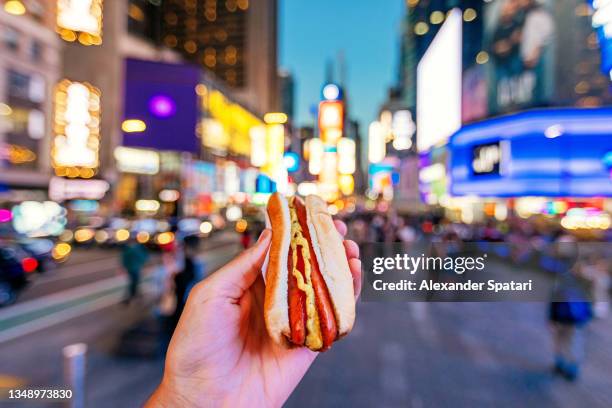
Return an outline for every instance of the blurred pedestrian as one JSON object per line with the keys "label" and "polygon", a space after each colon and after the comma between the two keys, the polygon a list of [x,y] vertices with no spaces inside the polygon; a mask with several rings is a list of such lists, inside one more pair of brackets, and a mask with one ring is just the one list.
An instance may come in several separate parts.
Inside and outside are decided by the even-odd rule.
{"label": "blurred pedestrian", "polygon": [[189,292],[196,282],[203,278],[204,274],[203,265],[197,257],[197,252],[199,244],[199,238],[196,236],[187,236],[184,240],[184,258],[183,267],[179,272],[174,275],[175,309],[171,321],[173,330],[176,326],[184,308]]}
{"label": "blurred pedestrian", "polygon": [[129,280],[128,284],[127,293],[123,303],[128,305],[138,294],[138,287],[140,282],[142,269],[149,257],[147,249],[133,238],[122,248],[121,259],[122,265],[127,274]]}
{"label": "blurred pedestrian", "polygon": [[570,242],[559,243],[557,251],[559,259],[557,265],[558,273],[549,308],[549,318],[551,323],[554,355],[554,372],[562,376],[568,380],[573,381],[579,377],[580,365],[584,357],[584,328],[593,316],[592,307],[588,290],[588,282],[580,274],[580,268],[575,266],[575,245]]}
{"label": "blurred pedestrian", "polygon": [[240,240],[243,248],[243,249],[247,249],[250,245],[251,241],[251,232],[249,228],[247,228],[242,232]]}

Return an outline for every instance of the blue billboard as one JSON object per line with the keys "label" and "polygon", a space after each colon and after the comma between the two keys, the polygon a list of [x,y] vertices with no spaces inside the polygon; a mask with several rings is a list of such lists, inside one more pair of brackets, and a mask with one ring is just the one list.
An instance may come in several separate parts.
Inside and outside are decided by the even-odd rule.
{"label": "blue billboard", "polygon": [[609,157],[612,151],[612,108],[584,109],[548,109],[528,111],[492,119],[466,126],[451,137],[449,167],[451,195],[472,195],[496,197],[539,196],[559,197],[612,196],[612,181]]}
{"label": "blue billboard", "polygon": [[588,0],[589,3],[593,9],[592,22],[593,28],[597,31],[599,46],[601,50],[601,62],[602,72],[609,75],[612,80],[612,14],[610,11],[611,3],[607,2]]}
{"label": "blue billboard", "polygon": [[124,126],[123,141],[123,146],[149,148],[159,150],[183,151],[197,153],[200,149],[200,143],[196,133],[196,128],[198,117],[198,102],[195,88],[199,81],[200,73],[198,67],[182,64],[170,64],[132,59],[128,59],[125,64],[124,120],[137,124],[133,130]]}

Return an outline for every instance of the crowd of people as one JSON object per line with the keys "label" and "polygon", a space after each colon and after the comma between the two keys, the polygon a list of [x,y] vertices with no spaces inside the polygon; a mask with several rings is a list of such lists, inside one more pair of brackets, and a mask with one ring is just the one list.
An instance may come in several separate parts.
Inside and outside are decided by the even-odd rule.
{"label": "crowd of people", "polygon": [[533,268],[549,275],[554,283],[548,306],[548,312],[554,356],[554,372],[571,381],[578,378],[580,365],[585,353],[585,327],[594,318],[604,319],[609,315],[612,274],[606,242],[584,242],[552,222],[543,222],[515,217],[502,222],[492,219],[470,224],[450,221],[442,216],[402,216],[390,211],[385,213],[375,212],[360,212],[344,217],[349,227],[349,237],[362,245],[368,243],[400,243],[407,246],[440,241],[447,254],[460,252],[462,246],[472,243],[482,250],[493,252],[502,260],[520,268]]}

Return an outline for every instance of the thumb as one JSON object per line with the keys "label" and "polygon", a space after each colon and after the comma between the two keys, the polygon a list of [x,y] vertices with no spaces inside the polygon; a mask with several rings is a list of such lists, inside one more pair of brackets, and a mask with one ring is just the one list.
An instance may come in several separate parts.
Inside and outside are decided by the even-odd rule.
{"label": "thumb", "polygon": [[225,296],[235,299],[239,299],[243,294],[254,282],[261,272],[261,268],[267,253],[271,240],[272,233],[270,229],[265,229],[254,246],[243,252],[215,273],[216,277],[215,287]]}

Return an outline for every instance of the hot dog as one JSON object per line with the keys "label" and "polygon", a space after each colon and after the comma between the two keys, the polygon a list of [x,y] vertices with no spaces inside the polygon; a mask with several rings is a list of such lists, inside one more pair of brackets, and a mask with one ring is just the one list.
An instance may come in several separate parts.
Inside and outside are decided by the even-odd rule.
{"label": "hot dog", "polygon": [[264,317],[268,332],[273,339],[279,343],[289,343],[295,346],[304,346],[316,351],[325,351],[340,337],[348,333],[352,328],[355,316],[355,304],[352,278],[341,238],[334,225],[325,203],[317,196],[307,196],[305,201],[297,197],[287,199],[275,192],[268,203],[267,214],[272,230],[272,241],[269,251],[269,260],[266,272],[266,290],[264,304]]}

